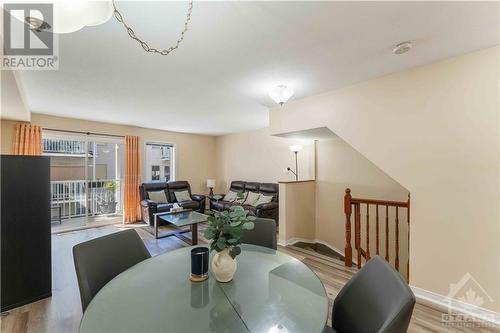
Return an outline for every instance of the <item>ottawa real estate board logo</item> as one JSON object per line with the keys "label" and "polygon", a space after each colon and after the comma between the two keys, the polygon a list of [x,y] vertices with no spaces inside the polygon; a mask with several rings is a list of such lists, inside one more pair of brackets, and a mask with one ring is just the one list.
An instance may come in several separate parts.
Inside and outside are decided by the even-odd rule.
{"label": "ottawa real estate board logo", "polygon": [[52,32],[54,18],[53,11],[53,4],[49,3],[3,3],[3,25],[2,23],[3,49],[1,63],[1,69],[18,70],[58,70],[58,42],[57,35]]}

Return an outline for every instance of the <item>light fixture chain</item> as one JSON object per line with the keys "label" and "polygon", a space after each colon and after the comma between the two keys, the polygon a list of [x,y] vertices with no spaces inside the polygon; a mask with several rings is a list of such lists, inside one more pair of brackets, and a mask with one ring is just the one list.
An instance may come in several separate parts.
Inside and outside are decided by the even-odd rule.
{"label": "light fixture chain", "polygon": [[125,21],[122,14],[117,8],[114,0],[112,0],[114,11],[114,15],[118,22],[122,23],[126,30],[130,38],[138,42],[145,51],[162,55],[167,55],[179,47],[180,43],[184,40],[184,36],[188,29],[188,25],[190,21],[193,7],[193,0],[190,0],[189,3],[185,22],[183,30],[180,35],[175,44],[166,49],[160,50],[150,47],[147,43],[136,36],[135,32]]}

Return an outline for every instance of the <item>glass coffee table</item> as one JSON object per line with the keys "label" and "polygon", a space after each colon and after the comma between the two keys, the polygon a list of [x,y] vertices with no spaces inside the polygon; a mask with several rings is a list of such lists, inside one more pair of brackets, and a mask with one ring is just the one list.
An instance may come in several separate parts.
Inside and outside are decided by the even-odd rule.
{"label": "glass coffee table", "polygon": [[[208,220],[208,216],[191,210],[184,210],[180,212],[171,212],[154,214],[154,235],[156,239],[167,237],[174,236],[192,245],[198,245],[198,223],[206,222]],[[181,230],[175,231],[161,235],[159,233],[159,226],[166,224],[171,224],[178,228],[186,226],[190,226],[190,229],[186,230]],[[191,232],[192,234],[191,241],[182,235],[182,233]]]}

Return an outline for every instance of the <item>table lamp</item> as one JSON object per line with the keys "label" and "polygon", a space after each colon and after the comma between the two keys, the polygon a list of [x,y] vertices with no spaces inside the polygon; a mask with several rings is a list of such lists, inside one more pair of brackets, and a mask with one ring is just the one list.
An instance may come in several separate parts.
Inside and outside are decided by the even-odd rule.
{"label": "table lamp", "polygon": [[208,179],[207,182],[207,188],[211,189],[210,190],[209,195],[212,196],[213,196],[213,189],[215,188],[216,184],[216,180],[214,179]]}

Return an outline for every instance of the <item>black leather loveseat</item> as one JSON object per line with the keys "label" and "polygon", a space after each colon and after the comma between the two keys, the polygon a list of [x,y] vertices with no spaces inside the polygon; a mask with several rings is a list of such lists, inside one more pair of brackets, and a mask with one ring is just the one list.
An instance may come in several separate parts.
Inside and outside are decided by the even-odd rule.
{"label": "black leather loveseat", "polygon": [[[172,208],[174,203],[178,203],[182,207],[186,209],[191,209],[204,214],[205,208],[205,196],[191,193],[190,184],[186,181],[171,181],[169,182],[150,182],[141,184],[140,188],[141,208],[143,220],[151,225],[154,225],[154,213],[167,212]],[[158,203],[151,200],[150,199],[148,192],[164,191],[168,202],[166,203]],[[177,202],[175,192],[181,192],[184,191],[188,191],[191,198],[191,200]]]}
{"label": "black leather loveseat", "polygon": [[258,217],[274,219],[278,224],[279,220],[279,200],[278,198],[279,188],[278,184],[272,183],[262,183],[239,181],[231,181],[230,191],[240,193],[250,192],[259,193],[266,196],[272,196],[272,202],[260,204],[255,206],[222,200],[210,200],[210,209],[219,211],[228,210],[231,206],[240,205],[254,215]]}

